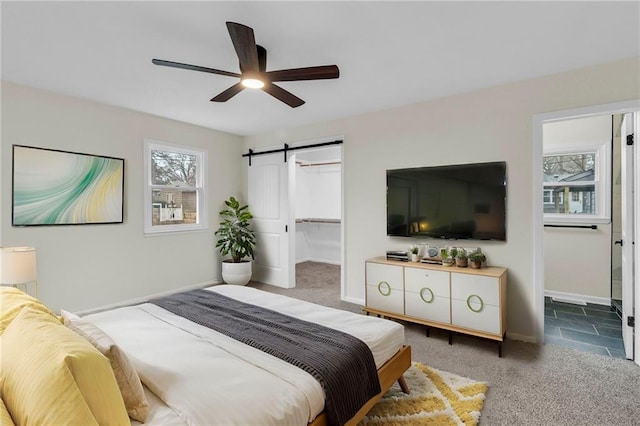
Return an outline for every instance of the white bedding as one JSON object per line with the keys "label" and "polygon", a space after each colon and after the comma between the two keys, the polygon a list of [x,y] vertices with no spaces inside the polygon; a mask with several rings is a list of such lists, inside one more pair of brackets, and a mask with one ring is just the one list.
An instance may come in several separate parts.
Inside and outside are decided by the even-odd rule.
{"label": "white bedding", "polygon": [[[150,401],[154,408],[146,424],[171,424],[206,425],[214,424],[261,425],[304,425],[313,420],[324,408],[324,393],[319,383],[309,374],[286,362],[236,341],[224,335],[180,317],[152,304],[143,304],[85,316],[108,334],[128,353],[144,384],[162,402]],[[220,285],[206,289],[243,301],[349,333],[363,340],[371,349],[378,369],[404,345],[404,331],[402,326],[390,321],[334,309],[247,287]]]}

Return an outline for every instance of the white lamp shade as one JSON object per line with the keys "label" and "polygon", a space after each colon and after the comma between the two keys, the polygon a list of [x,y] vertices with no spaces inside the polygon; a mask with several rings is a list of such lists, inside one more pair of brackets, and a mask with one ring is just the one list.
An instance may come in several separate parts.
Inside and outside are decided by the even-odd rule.
{"label": "white lamp shade", "polygon": [[31,247],[0,247],[0,284],[21,284],[36,281],[36,249]]}

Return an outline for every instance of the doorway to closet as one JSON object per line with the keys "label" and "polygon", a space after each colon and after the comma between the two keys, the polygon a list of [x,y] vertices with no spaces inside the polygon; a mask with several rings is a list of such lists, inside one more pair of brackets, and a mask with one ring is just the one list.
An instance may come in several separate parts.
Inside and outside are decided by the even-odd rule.
{"label": "doorway to closet", "polygon": [[242,156],[248,157],[248,200],[253,216],[252,226],[256,236],[255,260],[253,266],[253,279],[259,282],[288,289],[295,287],[298,280],[307,285],[311,282],[320,289],[333,283],[333,295],[337,287],[343,295],[344,276],[341,265],[344,254],[342,244],[344,232],[342,219],[343,213],[343,191],[342,140],[287,145],[283,147],[258,151],[251,150]]}
{"label": "doorway to closet", "polygon": [[297,151],[290,164],[294,165],[294,173],[290,174],[290,183],[295,190],[290,192],[293,196],[292,202],[295,221],[295,240],[292,248],[295,260],[295,286],[336,293],[340,290],[341,278],[342,236],[342,148],[337,146]]}

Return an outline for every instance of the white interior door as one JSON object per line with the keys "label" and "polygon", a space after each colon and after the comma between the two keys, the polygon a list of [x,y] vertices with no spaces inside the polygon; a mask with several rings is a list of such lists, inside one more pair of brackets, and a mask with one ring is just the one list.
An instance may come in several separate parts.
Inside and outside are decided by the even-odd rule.
{"label": "white interior door", "polygon": [[634,316],[634,229],[635,224],[634,205],[634,145],[627,144],[628,136],[633,134],[633,114],[629,113],[624,115],[621,127],[621,205],[622,211],[621,220],[622,242],[622,335],[627,359],[634,359],[634,327],[629,325],[628,318]]}
{"label": "white interior door", "polygon": [[256,238],[255,260],[253,270],[253,280],[262,282],[285,288],[290,288],[294,285],[291,281],[289,262],[290,246],[288,230],[289,220],[288,169],[281,153],[251,157],[251,164],[248,168],[248,200],[251,211],[254,217],[252,223]]}

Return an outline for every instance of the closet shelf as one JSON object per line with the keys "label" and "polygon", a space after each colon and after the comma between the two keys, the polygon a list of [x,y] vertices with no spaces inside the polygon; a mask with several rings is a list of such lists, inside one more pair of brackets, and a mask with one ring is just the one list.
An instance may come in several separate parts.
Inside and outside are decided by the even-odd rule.
{"label": "closet shelf", "polygon": [[340,224],[342,220],[338,219],[318,218],[297,218],[295,223],[327,223]]}

